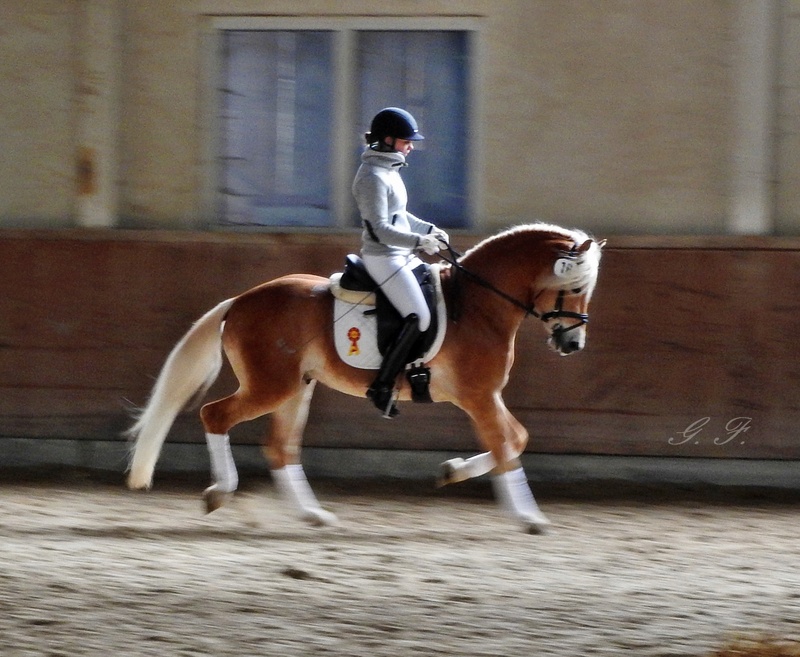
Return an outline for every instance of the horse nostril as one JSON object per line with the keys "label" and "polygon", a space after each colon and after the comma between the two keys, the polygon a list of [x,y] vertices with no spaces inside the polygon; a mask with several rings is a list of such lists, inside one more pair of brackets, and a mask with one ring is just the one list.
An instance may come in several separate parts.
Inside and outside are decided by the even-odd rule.
{"label": "horse nostril", "polygon": [[571,340],[567,345],[567,351],[570,353],[577,351],[581,348],[580,343],[580,342],[576,340]]}

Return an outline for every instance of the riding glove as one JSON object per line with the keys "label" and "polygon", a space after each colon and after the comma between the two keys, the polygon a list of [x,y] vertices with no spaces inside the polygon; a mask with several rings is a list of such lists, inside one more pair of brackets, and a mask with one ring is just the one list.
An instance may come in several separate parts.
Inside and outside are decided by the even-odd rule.
{"label": "riding glove", "polygon": [[445,245],[449,245],[449,237],[447,233],[443,230],[437,227],[431,231],[430,235],[432,235]]}
{"label": "riding glove", "polygon": [[417,248],[429,255],[434,255],[441,249],[439,240],[434,233],[430,234],[422,235],[418,237],[418,241]]}

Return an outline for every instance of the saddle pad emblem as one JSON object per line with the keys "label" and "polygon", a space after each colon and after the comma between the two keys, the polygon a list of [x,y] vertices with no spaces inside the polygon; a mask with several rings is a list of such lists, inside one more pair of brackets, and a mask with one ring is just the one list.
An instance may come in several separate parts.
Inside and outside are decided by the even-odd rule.
{"label": "saddle pad emblem", "polygon": [[358,355],[360,353],[358,345],[358,342],[361,336],[361,331],[355,326],[350,328],[347,334],[348,339],[352,342],[348,352],[348,356]]}
{"label": "saddle pad emblem", "polygon": [[352,304],[336,299],[334,306],[334,340],[337,353],[342,361],[354,367],[364,369],[378,369],[383,361],[378,348],[377,333],[377,322],[374,312],[374,306],[359,304]]}

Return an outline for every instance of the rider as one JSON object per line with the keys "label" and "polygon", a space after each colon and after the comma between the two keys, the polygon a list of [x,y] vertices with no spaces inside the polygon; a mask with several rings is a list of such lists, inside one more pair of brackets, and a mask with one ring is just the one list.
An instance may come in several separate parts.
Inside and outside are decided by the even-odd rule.
{"label": "rider", "polygon": [[414,117],[404,109],[391,107],[380,110],[372,120],[369,132],[365,135],[367,147],[364,151],[352,188],[363,223],[361,256],[368,272],[379,285],[388,299],[404,319],[403,327],[384,357],[376,377],[366,394],[387,418],[398,414],[393,398],[394,381],[406,364],[408,353],[421,333],[428,329],[431,319],[427,304],[413,271],[423,263],[414,253],[419,250],[431,255],[439,251],[441,242],[448,243],[448,234],[434,225],[415,216],[406,210],[407,191],[399,172],[414,147],[413,142],[423,140]]}

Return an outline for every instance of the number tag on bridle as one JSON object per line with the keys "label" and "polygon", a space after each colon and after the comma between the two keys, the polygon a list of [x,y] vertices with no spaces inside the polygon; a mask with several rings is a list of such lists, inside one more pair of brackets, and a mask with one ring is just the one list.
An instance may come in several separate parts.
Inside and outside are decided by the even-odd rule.
{"label": "number tag on bridle", "polygon": [[574,268],[576,264],[575,260],[567,258],[560,258],[555,261],[553,272],[555,276],[560,278],[568,275]]}

